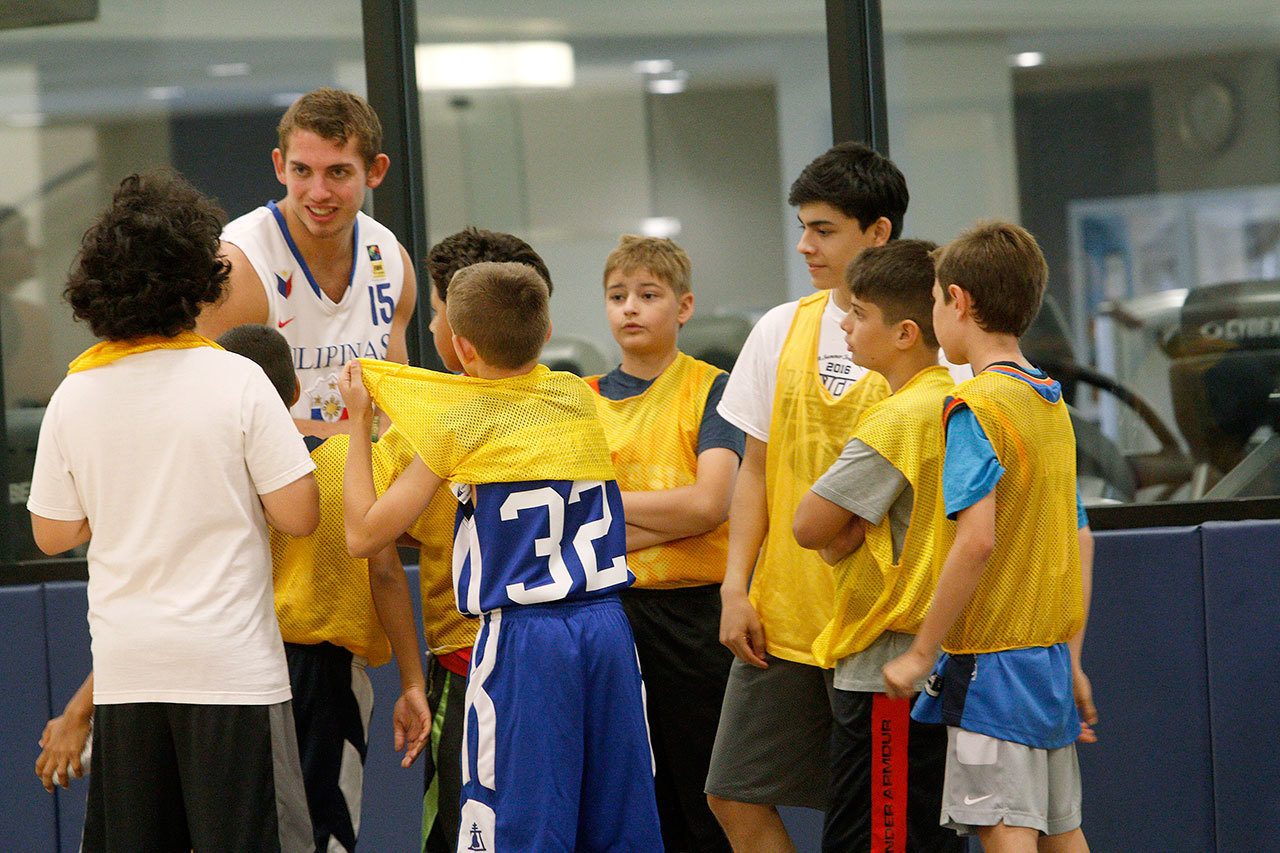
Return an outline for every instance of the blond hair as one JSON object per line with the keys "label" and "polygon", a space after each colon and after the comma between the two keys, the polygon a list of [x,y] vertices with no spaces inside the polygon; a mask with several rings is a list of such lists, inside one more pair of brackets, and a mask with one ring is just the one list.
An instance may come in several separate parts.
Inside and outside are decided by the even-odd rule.
{"label": "blond hair", "polygon": [[670,287],[678,298],[691,291],[691,261],[686,252],[670,239],[624,234],[606,259],[603,280],[607,284],[608,278],[617,270],[628,274],[644,268]]}

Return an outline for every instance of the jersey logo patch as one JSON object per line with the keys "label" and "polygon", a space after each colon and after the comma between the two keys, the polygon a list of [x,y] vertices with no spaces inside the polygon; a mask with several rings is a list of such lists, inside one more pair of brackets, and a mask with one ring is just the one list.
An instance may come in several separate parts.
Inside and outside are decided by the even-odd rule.
{"label": "jersey logo patch", "polygon": [[336,374],[330,374],[317,380],[305,393],[309,406],[311,419],[331,423],[346,419],[348,414],[339,392]]}
{"label": "jersey logo patch", "polygon": [[370,261],[373,262],[382,260],[380,249],[377,244],[368,244],[366,248]]}
{"label": "jersey logo patch", "polygon": [[280,294],[287,299],[290,296],[292,288],[292,273],[286,278],[277,273],[275,277],[277,282],[277,288]]}
{"label": "jersey logo patch", "polygon": [[278,328],[282,329],[292,322],[297,317],[290,317],[288,320],[278,321]]}

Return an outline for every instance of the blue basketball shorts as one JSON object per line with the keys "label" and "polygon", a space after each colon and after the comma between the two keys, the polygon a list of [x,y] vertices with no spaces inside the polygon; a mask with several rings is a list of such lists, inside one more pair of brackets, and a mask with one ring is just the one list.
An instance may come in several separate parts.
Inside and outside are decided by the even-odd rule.
{"label": "blue basketball shorts", "polygon": [[644,692],[632,632],[617,596],[598,599],[506,608],[485,613],[474,648],[466,694],[462,768],[463,780],[458,851],[653,851],[663,849],[654,791],[654,768],[646,721]]}

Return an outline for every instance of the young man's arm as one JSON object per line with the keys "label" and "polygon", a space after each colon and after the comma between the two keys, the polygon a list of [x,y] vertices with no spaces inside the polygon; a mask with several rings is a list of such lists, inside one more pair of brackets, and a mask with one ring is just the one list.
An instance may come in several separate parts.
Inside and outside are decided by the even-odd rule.
{"label": "young man's arm", "polygon": [[[727,519],[739,465],[738,454],[728,448],[712,447],[697,455],[696,482],[688,486],[650,491],[630,491],[621,493],[628,526],[628,551],[707,532],[716,528]],[[637,529],[637,535],[633,538],[631,528]]]}
{"label": "young man's arm", "polygon": [[296,537],[309,536],[319,524],[319,490],[313,474],[309,473],[287,485],[260,496],[267,522],[277,531]]}
{"label": "young man's arm", "polygon": [[224,241],[220,244],[222,253],[231,264],[230,276],[226,285],[224,298],[220,301],[206,306],[198,316],[196,330],[200,335],[215,340],[230,329],[243,324],[265,324],[269,317],[269,308],[263,283],[244,252],[237,245]]}
{"label": "young man's arm", "polygon": [[1079,631],[1068,643],[1071,657],[1073,680],[1073,693],[1082,721],[1080,740],[1087,743],[1096,742],[1097,737],[1092,727],[1097,723],[1098,717],[1092,694],[1091,682],[1083,670],[1081,655],[1091,602],[1092,574],[1094,543],[1090,528],[1086,524],[1078,529],[1081,567],[1082,595],[1084,621]]}
{"label": "young man's arm", "polygon": [[344,519],[348,548],[353,556],[372,556],[393,543],[426,508],[444,480],[434,472],[416,455],[401,474],[379,499],[374,486],[371,453],[372,403],[363,382],[359,361],[352,360],[344,367],[339,383],[339,389],[347,408],[352,430],[343,481]]}
{"label": "young man's arm", "polygon": [[846,557],[863,544],[866,530],[865,523],[861,517],[811,490],[802,497],[793,520],[793,534],[801,547],[818,551],[825,561],[833,565]]}
{"label": "young man's arm", "polygon": [[62,553],[89,541],[91,537],[91,530],[87,518],[71,521],[47,518],[32,512],[31,517],[34,542],[46,555],[53,556]]}
{"label": "young man's arm", "polygon": [[725,577],[721,587],[722,608],[720,632],[720,641],[745,663],[761,668],[768,668],[764,656],[766,647],[764,626],[747,597],[750,579],[769,526],[766,492],[765,466],[767,454],[767,443],[748,435],[743,461],[736,480],[731,503],[728,553]]}
{"label": "young man's arm", "polygon": [[404,271],[400,296],[391,323],[386,360],[403,364],[408,364],[407,335],[407,328],[415,309],[417,296],[416,283],[416,275],[411,259],[403,246],[399,246]]}
{"label": "young man's arm", "polygon": [[908,698],[915,693],[915,685],[932,670],[943,638],[971,599],[978,585],[994,547],[995,537],[995,495],[993,491],[980,500],[958,513],[955,541],[946,557],[929,610],[909,650],[883,667],[887,693],[894,698]]}
{"label": "young man's arm", "polygon": [[395,547],[391,545],[369,559],[370,591],[378,618],[391,644],[398,668],[402,692],[393,709],[394,749],[406,751],[401,766],[409,768],[424,747],[431,732],[431,716],[426,695],[426,684],[407,578]]}
{"label": "young man's arm", "polygon": [[92,731],[94,673],[91,672],[67,704],[62,714],[48,721],[39,741],[42,750],[36,761],[35,771],[46,791],[53,792],[56,783],[68,789],[71,778],[80,778],[84,773],[81,758]]}

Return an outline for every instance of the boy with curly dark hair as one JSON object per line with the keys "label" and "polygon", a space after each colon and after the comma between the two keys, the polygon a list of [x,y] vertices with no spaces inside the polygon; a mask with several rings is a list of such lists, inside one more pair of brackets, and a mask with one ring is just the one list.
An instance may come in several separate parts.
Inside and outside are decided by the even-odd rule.
{"label": "boy with curly dark hair", "polygon": [[29,504],[36,544],[52,555],[88,542],[88,600],[94,674],[94,759],[82,849],[313,850],[291,715],[288,673],[273,606],[267,524],[298,536],[312,532],[319,517],[313,463],[271,383],[256,365],[193,333],[199,309],[221,298],[229,269],[218,248],[222,211],[178,176],[159,172],[124,179],[110,206],[87,232],[65,294],[74,311],[103,340],[76,359],[51,400],[41,430]]}

